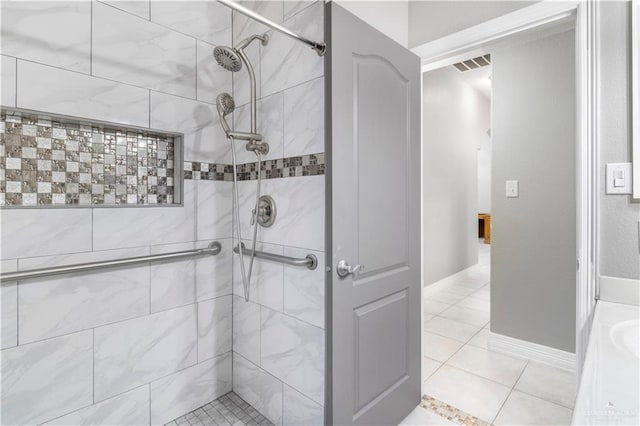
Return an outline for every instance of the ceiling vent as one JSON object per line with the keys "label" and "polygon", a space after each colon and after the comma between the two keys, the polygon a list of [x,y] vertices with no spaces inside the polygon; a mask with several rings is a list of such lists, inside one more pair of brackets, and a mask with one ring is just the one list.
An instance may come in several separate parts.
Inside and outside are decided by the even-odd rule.
{"label": "ceiling vent", "polygon": [[452,65],[460,72],[464,72],[475,69],[491,65],[491,59],[490,54],[486,54],[486,55],[467,60],[457,63]]}

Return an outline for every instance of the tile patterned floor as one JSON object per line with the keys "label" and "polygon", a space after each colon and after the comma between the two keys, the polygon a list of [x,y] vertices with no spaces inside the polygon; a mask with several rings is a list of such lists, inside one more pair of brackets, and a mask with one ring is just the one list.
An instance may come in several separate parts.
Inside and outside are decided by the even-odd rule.
{"label": "tile patterned floor", "polygon": [[420,406],[441,416],[457,424],[468,426],[487,426],[489,425],[485,422],[448,404],[425,395],[422,399]]}
{"label": "tile patterned floor", "polygon": [[514,358],[489,350],[490,274],[490,245],[479,244],[479,265],[425,287],[423,294],[424,323],[423,346],[423,388],[425,397],[419,406],[403,421],[402,425],[490,425],[570,425],[575,395],[575,374],[545,365]]}
{"label": "tile patterned floor", "polygon": [[229,392],[216,400],[168,423],[169,426],[245,426],[273,426],[273,424],[254,408],[233,392]]}

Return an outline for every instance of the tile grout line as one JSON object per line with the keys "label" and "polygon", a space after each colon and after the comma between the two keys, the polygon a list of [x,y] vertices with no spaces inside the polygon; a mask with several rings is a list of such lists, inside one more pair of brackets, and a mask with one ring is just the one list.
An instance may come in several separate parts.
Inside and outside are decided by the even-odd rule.
{"label": "tile grout line", "polygon": [[509,398],[515,389],[515,387],[520,379],[524,373],[529,363],[528,361],[518,377],[518,378],[514,384],[511,388],[505,399],[496,413],[496,414],[490,424],[494,424],[496,420],[499,416],[507,402]]}
{"label": "tile grout line", "polygon": [[[214,108],[216,104],[211,102],[202,101],[182,95],[164,91],[162,90],[143,86],[136,84],[125,82],[111,78],[92,74],[58,66],[20,57],[15,57],[17,62],[21,61],[30,63],[45,67],[53,68],[59,70],[81,75],[87,77],[91,77],[92,79],[106,81],[129,87],[151,91],[165,95],[175,97],[182,99],[205,104]],[[86,117],[78,117],[76,118],[91,119]]]}
{"label": "tile grout line", "polygon": [[195,36],[156,21],[152,20],[151,15],[151,0],[149,0],[149,16],[148,18],[138,15],[134,13],[120,8],[110,3],[106,3],[100,0],[96,0],[103,5],[110,7],[120,12],[136,18],[158,26],[163,28],[169,31],[195,40],[205,42],[209,44],[218,45],[212,42]]}
{"label": "tile grout line", "polygon": [[[58,335],[47,337],[22,344],[22,346],[29,345],[52,340],[73,335],[79,333],[88,332],[88,331],[120,324],[126,322],[140,319],[174,310],[181,309],[194,305],[197,302],[171,307],[163,310],[154,312],[147,314],[143,314],[133,317],[122,319],[117,321],[73,331]],[[229,296],[231,294],[224,294],[226,295],[217,296],[213,298],[201,300],[203,301],[207,301]],[[5,350],[16,348],[14,347],[2,349]]]}
{"label": "tile grout line", "polygon": [[[16,60],[16,87],[17,85],[17,67],[19,61],[28,62],[39,65],[86,76],[99,80],[107,81],[131,87],[153,91],[162,94],[205,104],[212,106],[215,106],[215,102],[208,102],[169,92],[158,89],[143,86],[92,74],[92,70],[88,73],[55,65],[15,56],[5,55],[6,56],[14,57]],[[317,80],[324,79],[324,74],[323,74],[292,85],[264,96],[261,94],[258,100],[281,93],[283,93],[287,91]],[[236,106],[239,108],[249,104],[248,102]],[[16,108],[17,106],[17,92],[16,94]],[[112,6],[104,3],[100,3],[112,7]],[[211,43],[205,41],[207,44],[213,44]],[[115,9],[120,10],[120,9],[114,7]]]}
{"label": "tile grout line", "polygon": [[[473,375],[482,379],[489,380],[494,383],[498,383],[491,380],[459,368],[453,366],[448,364],[449,361],[461,350],[466,346],[467,346],[469,341],[471,340],[484,329],[485,323],[476,333],[465,342],[464,342],[462,346],[455,351],[452,355],[448,357],[446,361],[442,362],[440,366],[435,370],[431,374],[428,378],[423,381],[422,380],[423,384],[445,365],[446,365],[450,368],[453,368]],[[440,314],[454,306],[454,305],[450,305],[439,313],[435,315],[432,319],[436,317],[440,317]],[[423,335],[426,331],[423,331]],[[446,318],[445,316],[441,318]],[[434,334],[439,335],[435,333],[431,333]],[[445,335],[441,337],[446,337]],[[443,289],[438,289],[441,290]],[[456,320],[451,320],[454,321]],[[456,339],[451,339],[454,340]]]}
{"label": "tile grout line", "polygon": [[[20,287],[20,281],[17,280],[15,283],[16,283],[16,344],[15,348],[20,346],[20,331],[19,333],[20,326],[20,305],[19,301],[20,301],[19,297]],[[16,260],[16,269],[19,270],[18,267],[18,260]]]}
{"label": "tile grout line", "polygon": [[[231,223],[231,235],[230,246],[231,256],[229,264],[231,283],[231,346],[231,389],[234,390],[235,386],[235,346],[234,342],[235,330],[235,312],[236,314],[234,298],[235,294],[234,289],[235,282],[234,281],[234,258],[233,253],[235,230],[235,222],[236,218],[235,211],[234,192],[236,183],[233,181],[231,191],[232,205],[231,214],[232,218]],[[235,77],[232,73],[232,94],[233,90]],[[233,14],[231,14],[232,35],[233,37]]]}
{"label": "tile grout line", "polygon": [[17,109],[18,107],[18,60],[19,59],[15,58],[15,85],[14,104]]}
{"label": "tile grout line", "polygon": [[89,75],[93,77],[93,22],[94,18],[93,13],[93,1],[91,1],[90,6],[90,17],[89,15],[90,23],[90,41],[89,45],[90,49],[89,50]]}
{"label": "tile grout line", "polygon": [[[73,409],[73,411],[70,411],[63,414],[47,420],[38,424],[45,424],[61,418],[71,414],[76,413],[85,409],[92,407],[97,404],[93,403],[77,408]],[[124,394],[141,388],[147,386],[147,382],[134,388],[130,389],[98,402],[99,403],[121,396]]]}
{"label": "tile grout line", "polygon": [[[447,363],[463,348],[468,344],[468,340],[466,343],[463,343],[463,345],[455,351],[452,355],[448,357],[446,361],[440,363],[442,364],[428,377],[431,377],[446,364],[447,366],[451,368],[455,368],[459,370],[467,372],[468,371],[453,366],[448,364]],[[469,339],[469,341],[475,336],[475,335]],[[422,382],[426,382],[427,379],[426,379]],[[423,358],[426,357],[423,354]],[[474,374],[475,376],[474,372],[469,374]],[[478,331],[479,333],[482,329]],[[477,375],[476,375],[478,377],[482,377]],[[451,339],[454,340],[456,339]]]}
{"label": "tile grout line", "polygon": [[285,403],[284,392],[284,382],[281,382],[282,396],[282,405],[281,412],[280,425],[284,424]]}
{"label": "tile grout line", "polygon": [[289,383],[286,382],[267,370],[257,365],[253,362],[240,353],[236,352],[240,358],[244,359],[244,360],[257,368],[261,371],[267,374],[279,382],[286,385],[298,393],[302,395],[311,401],[319,406],[324,408],[326,404],[321,404],[311,397],[306,393],[301,391],[297,388]]}
{"label": "tile grout line", "polygon": [[198,93],[198,43],[197,39],[194,40],[195,46],[195,60],[194,69],[195,73],[194,77],[195,83],[195,91],[194,95],[196,100],[199,100]]}
{"label": "tile grout line", "polygon": [[[544,397],[534,394],[530,392],[519,389],[513,389],[516,391],[541,400],[548,403],[573,411],[575,408],[575,404],[572,408],[560,402],[548,399],[548,397]],[[536,362],[530,361],[534,363]]]}
{"label": "tile grout line", "polygon": [[92,392],[93,404],[95,404],[95,358],[96,354],[95,345],[95,328],[93,328],[92,331]]}
{"label": "tile grout line", "polygon": [[[498,384],[504,387],[509,387],[509,386],[497,381],[493,379],[491,379],[469,371],[462,368],[447,364],[448,367],[453,368],[472,375],[478,378],[480,378],[489,381],[493,383]],[[453,356],[452,354],[452,357],[447,360],[447,363]],[[527,363],[530,361],[525,360],[524,359]],[[543,399],[543,398],[538,397],[538,398]],[[465,343],[465,345],[463,347],[467,345]],[[461,346],[460,351],[462,348]],[[443,365],[445,364],[444,362]],[[523,371],[524,373],[524,368]],[[531,395],[534,396],[536,395]]]}
{"label": "tile grout line", "polygon": [[[148,300],[148,315],[152,315],[152,271],[151,264],[150,264],[146,267],[148,267],[148,275],[149,273],[148,282],[148,288],[149,286],[148,295],[149,299]],[[150,246],[146,249],[148,250],[148,254],[151,254],[152,250],[151,246]]]}
{"label": "tile grout line", "polygon": [[199,342],[199,336],[200,338],[199,329],[199,303],[195,303],[195,311],[196,311],[195,315],[196,319],[195,323],[196,333],[196,337],[195,341],[196,345],[196,364],[200,363]]}
{"label": "tile grout line", "polygon": [[95,232],[94,234],[95,228],[95,210],[92,206],[91,211],[91,253],[94,253],[94,238]]}

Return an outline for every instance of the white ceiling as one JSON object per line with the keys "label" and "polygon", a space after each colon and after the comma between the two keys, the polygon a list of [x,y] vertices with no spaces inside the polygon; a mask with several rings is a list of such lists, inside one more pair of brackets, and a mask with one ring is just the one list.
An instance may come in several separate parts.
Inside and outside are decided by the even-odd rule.
{"label": "white ceiling", "polygon": [[482,67],[462,72],[458,71],[453,65],[452,68],[456,74],[462,78],[465,82],[474,88],[489,100],[491,97],[491,80],[490,80],[492,68],[489,64],[489,66]]}

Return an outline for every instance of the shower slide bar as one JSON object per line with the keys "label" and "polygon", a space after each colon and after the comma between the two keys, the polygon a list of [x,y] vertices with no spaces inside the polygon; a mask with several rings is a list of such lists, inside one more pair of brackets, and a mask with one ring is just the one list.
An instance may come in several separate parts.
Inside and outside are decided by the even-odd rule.
{"label": "shower slide bar", "polygon": [[63,266],[27,270],[2,274],[0,276],[0,282],[4,283],[12,281],[39,278],[55,275],[82,272],[92,272],[98,270],[122,266],[129,266],[158,261],[174,261],[192,257],[208,255],[218,255],[222,248],[220,243],[216,241],[210,243],[207,248],[165,253],[152,255],[109,260],[67,265]]}
{"label": "shower slide bar", "polygon": [[319,56],[323,56],[326,51],[326,44],[310,40],[276,23],[235,2],[231,0],[218,0],[218,2],[231,8],[244,15],[295,39],[309,45],[312,49],[316,51]]}
{"label": "shower slide bar", "polygon": [[[318,265],[318,261],[316,255],[310,254],[303,258],[297,258],[270,253],[255,250],[255,257],[261,259],[268,260],[294,266],[305,267],[311,270],[315,270]],[[246,248],[243,243],[242,247],[244,255],[252,255],[252,250]],[[233,250],[237,255],[239,252],[237,245]]]}

